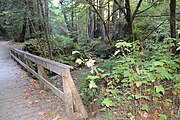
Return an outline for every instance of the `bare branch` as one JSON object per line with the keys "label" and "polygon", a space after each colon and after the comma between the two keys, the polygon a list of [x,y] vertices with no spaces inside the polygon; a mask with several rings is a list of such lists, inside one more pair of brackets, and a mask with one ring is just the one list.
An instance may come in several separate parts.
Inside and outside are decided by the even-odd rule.
{"label": "bare branch", "polygon": [[140,14],[148,10],[156,4],[159,0],[155,1],[152,5],[145,9],[141,11],[136,13],[137,14],[135,15]]}
{"label": "bare branch", "polygon": [[133,13],[132,18],[133,19],[134,19],[140,7],[143,0],[139,0],[138,4],[137,4],[136,8]]}

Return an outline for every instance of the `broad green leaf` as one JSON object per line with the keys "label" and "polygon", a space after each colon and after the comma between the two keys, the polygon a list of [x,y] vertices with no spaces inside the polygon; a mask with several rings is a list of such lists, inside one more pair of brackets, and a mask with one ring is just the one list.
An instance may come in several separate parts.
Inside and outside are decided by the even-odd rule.
{"label": "broad green leaf", "polygon": [[164,102],[172,102],[172,100],[170,99],[165,99]]}
{"label": "broad green leaf", "polygon": [[162,78],[167,78],[169,80],[171,78],[171,74],[170,74],[165,70],[161,69],[160,74]]}
{"label": "broad green leaf", "polygon": [[142,81],[135,81],[136,87],[140,87],[142,85]]}
{"label": "broad green leaf", "polygon": [[149,106],[147,105],[142,105],[141,110],[144,111],[149,112]]}
{"label": "broad green leaf", "polygon": [[161,86],[163,85],[158,85],[160,86],[155,86],[156,92],[157,93],[162,92],[164,95],[165,91],[165,89]]}
{"label": "broad green leaf", "polygon": [[135,99],[139,99],[143,98],[147,100],[151,100],[150,99],[148,96],[144,96],[139,94],[136,94],[134,95]]}
{"label": "broad green leaf", "polygon": [[91,80],[95,80],[101,78],[98,76],[93,76],[89,75],[88,74],[87,79]]}
{"label": "broad green leaf", "polygon": [[80,64],[84,63],[82,60],[78,58],[75,62],[75,63]]}
{"label": "broad green leaf", "polygon": [[107,91],[114,95],[117,94],[117,90],[109,90]]}
{"label": "broad green leaf", "polygon": [[87,66],[90,67],[94,66],[95,60],[91,59],[89,59],[86,63]]}
{"label": "broad green leaf", "polygon": [[124,71],[123,73],[124,77],[128,77],[132,75],[131,74],[129,71]]}
{"label": "broad green leaf", "polygon": [[117,50],[116,52],[115,50],[114,56],[116,56],[120,51],[121,50]]}
{"label": "broad green leaf", "polygon": [[90,81],[89,87],[90,89],[95,88],[97,88],[97,86],[94,81]]}
{"label": "broad green leaf", "polygon": [[164,64],[164,63],[160,61],[156,61],[152,63],[155,65],[153,66],[163,66]]}
{"label": "broad green leaf", "polygon": [[82,54],[78,51],[72,51],[73,56],[75,54]]}
{"label": "broad green leaf", "polygon": [[125,47],[131,47],[132,46],[131,43],[123,42],[118,42],[118,44],[117,42],[115,46],[118,48]]}
{"label": "broad green leaf", "polygon": [[164,114],[158,114],[159,118],[159,120],[167,120],[167,116]]}
{"label": "broad green leaf", "polygon": [[135,95],[135,99],[139,99],[143,97],[141,96],[143,95],[137,94]]}
{"label": "broad green leaf", "polygon": [[111,100],[107,98],[106,99],[105,98],[101,104],[107,106],[105,107],[109,107],[113,106],[113,104],[112,100]]}

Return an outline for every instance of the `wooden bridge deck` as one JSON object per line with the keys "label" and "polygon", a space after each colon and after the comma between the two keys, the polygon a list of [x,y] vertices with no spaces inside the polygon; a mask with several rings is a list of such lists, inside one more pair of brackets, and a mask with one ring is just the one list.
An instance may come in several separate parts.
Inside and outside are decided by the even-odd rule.
{"label": "wooden bridge deck", "polygon": [[11,59],[10,60],[9,51],[9,47],[7,42],[0,42],[0,120],[49,120],[64,119],[64,113],[62,112],[64,108],[62,104],[54,99],[49,95],[46,94],[43,90],[34,88],[33,90],[33,85],[35,81],[28,77],[24,71],[17,65],[18,64]]}

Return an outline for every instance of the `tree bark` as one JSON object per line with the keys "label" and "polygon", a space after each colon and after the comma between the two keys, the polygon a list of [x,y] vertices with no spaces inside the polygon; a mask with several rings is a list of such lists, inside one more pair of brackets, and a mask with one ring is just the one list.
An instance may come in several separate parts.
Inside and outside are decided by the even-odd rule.
{"label": "tree bark", "polygon": [[133,22],[132,15],[131,11],[130,0],[125,0],[126,16],[126,18],[128,30],[129,38],[131,42],[134,40],[133,31]]}
{"label": "tree bark", "polygon": [[124,14],[121,9],[123,9],[124,5],[124,0],[119,0],[120,5],[119,14],[119,32],[118,33],[120,38],[124,37],[123,36],[123,32],[124,22],[123,23],[124,19]]}
{"label": "tree bark", "polygon": [[100,0],[100,9],[101,21],[100,19],[101,31],[102,41],[105,46],[105,38],[106,34],[105,30],[104,17],[104,0]]}
{"label": "tree bark", "polygon": [[[90,38],[93,39],[94,37],[95,23],[95,15],[93,7],[90,7],[90,17],[91,15],[90,19],[91,17],[91,22],[90,26],[91,26],[90,34]],[[94,4],[95,6],[95,4],[94,0],[91,0],[93,6]]]}
{"label": "tree bark", "polygon": [[2,36],[2,39],[5,41],[7,41],[9,37],[8,34],[8,33],[5,28],[1,26],[1,23],[0,25],[0,36]]}
{"label": "tree bark", "polygon": [[171,36],[172,38],[176,38],[176,0],[171,0],[170,3],[170,26]]}
{"label": "tree bark", "polygon": [[117,37],[117,14],[118,16],[117,9],[117,5],[114,1],[113,4],[113,10],[112,23],[113,24],[112,29],[112,40],[115,40]]}
{"label": "tree bark", "polygon": [[26,33],[27,23],[27,19],[25,15],[24,20],[24,21],[23,25],[22,30],[18,38],[15,38],[15,42],[24,42],[25,40]]}

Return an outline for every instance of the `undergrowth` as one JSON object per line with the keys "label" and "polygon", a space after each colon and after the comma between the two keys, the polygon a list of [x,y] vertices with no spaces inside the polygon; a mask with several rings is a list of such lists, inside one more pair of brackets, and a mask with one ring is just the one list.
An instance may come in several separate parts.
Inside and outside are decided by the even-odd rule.
{"label": "undergrowth", "polygon": [[146,41],[144,45],[138,41],[131,43],[120,41],[116,44],[117,50],[114,55],[110,59],[106,61],[106,63],[95,65],[95,61],[91,59],[87,60],[79,59],[76,61],[79,63],[84,63],[91,68],[90,72],[85,74],[81,82],[80,92],[84,102],[88,108],[91,115],[101,112],[101,113],[105,113],[109,112],[112,118],[114,117],[117,119],[138,119],[142,118],[147,119],[158,119],[162,120],[171,119],[179,119],[180,113],[179,107],[180,91],[180,70],[179,72],[180,64],[180,56],[178,53],[177,44],[179,41],[178,39],[166,38],[164,42]]}

